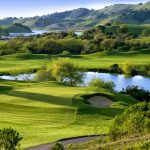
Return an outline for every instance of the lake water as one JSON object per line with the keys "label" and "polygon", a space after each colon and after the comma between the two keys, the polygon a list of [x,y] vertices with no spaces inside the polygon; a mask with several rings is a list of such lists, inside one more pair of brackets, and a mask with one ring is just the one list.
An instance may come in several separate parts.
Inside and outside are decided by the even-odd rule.
{"label": "lake water", "polygon": [[93,77],[99,78],[105,81],[113,81],[115,84],[116,85],[115,89],[116,91],[120,91],[123,89],[121,88],[126,88],[128,86],[139,86],[139,87],[144,89],[150,91],[150,78],[138,75],[131,77],[127,77],[124,75],[116,75],[109,73],[104,73],[92,72],[88,72],[86,73],[86,77],[85,84],[86,84],[93,78],[95,78]]}
{"label": "lake water", "polygon": [[[144,89],[150,91],[150,78],[138,75],[137,75],[133,77],[126,78],[125,75],[116,75],[109,73],[105,73],[91,72],[87,72],[86,74],[85,81],[85,85],[87,85],[87,84],[92,78],[97,77],[104,80],[105,81],[113,81],[115,84],[116,85],[115,89],[116,91],[120,91],[123,89],[121,88],[126,88],[128,86],[139,86],[139,87]],[[27,81],[32,80],[34,78],[35,74],[24,74],[16,76],[3,75],[5,76],[0,76],[0,78],[8,80],[12,80]]]}
{"label": "lake water", "polygon": [[10,35],[10,38],[14,38],[19,36],[23,36],[28,37],[29,36],[36,35],[41,34],[39,35],[49,32],[45,30],[33,30],[32,33],[12,33],[8,34]]}
{"label": "lake water", "polygon": [[[52,31],[42,30],[32,30],[32,33],[11,33],[10,32],[9,37],[6,38],[14,38],[20,36],[25,36],[26,37],[34,35],[40,35],[45,33],[52,32]],[[74,33],[78,35],[78,36],[82,35],[82,31],[78,31]],[[53,31],[54,32],[59,32],[57,31]]]}

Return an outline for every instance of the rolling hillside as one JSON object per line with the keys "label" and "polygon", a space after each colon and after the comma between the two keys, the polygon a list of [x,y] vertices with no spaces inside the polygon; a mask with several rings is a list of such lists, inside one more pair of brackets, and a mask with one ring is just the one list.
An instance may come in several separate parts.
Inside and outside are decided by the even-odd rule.
{"label": "rolling hillside", "polygon": [[17,23],[13,23],[15,24],[6,25],[2,26],[2,32],[15,33],[32,33],[31,29],[28,27],[24,25]]}
{"label": "rolling hillside", "polygon": [[56,13],[40,16],[33,17],[27,18],[6,18],[2,20],[0,20],[0,25],[8,25],[12,23],[20,23],[27,26],[31,28],[37,28],[51,30],[55,29],[56,30],[77,29],[84,29],[92,27],[100,24],[104,24],[109,22],[114,23],[115,21],[119,21],[126,24],[149,24],[150,22],[149,15],[150,17],[150,2],[148,2],[144,4],[141,3],[136,5],[126,4],[117,4],[109,6],[106,6],[105,8],[98,10],[91,10],[84,8],[75,9],[70,11],[60,12],[62,13]]}

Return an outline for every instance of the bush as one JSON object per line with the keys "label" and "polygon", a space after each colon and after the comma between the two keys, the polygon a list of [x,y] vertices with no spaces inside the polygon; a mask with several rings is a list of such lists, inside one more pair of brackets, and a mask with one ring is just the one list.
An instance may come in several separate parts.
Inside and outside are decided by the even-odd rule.
{"label": "bush", "polygon": [[101,92],[99,91],[103,88],[106,89],[113,90],[113,89],[115,86],[115,84],[111,81],[106,82],[98,78],[94,78],[88,83],[88,87],[93,89],[94,91],[99,92]]}
{"label": "bush", "polygon": [[122,138],[125,137],[138,134],[145,134],[150,132],[150,127],[149,129],[150,123],[149,117],[150,115],[150,103],[142,102],[144,103],[139,103],[130,107],[126,110],[125,111],[122,115],[116,117],[112,126],[111,127],[109,131],[109,135],[111,140],[117,140]]}
{"label": "bush", "polygon": [[129,74],[129,75],[133,73],[133,65],[129,63],[125,63],[122,67],[122,69],[125,74]]}
{"label": "bush", "polygon": [[110,66],[110,70],[109,68],[110,72],[115,73],[121,73],[121,69],[120,69],[118,64],[112,64],[114,65]]}
{"label": "bush", "polygon": [[17,131],[10,128],[7,128],[0,130],[0,149],[3,150],[16,150],[20,148],[20,142],[22,139]]}
{"label": "bush", "polygon": [[67,51],[63,51],[61,55],[66,56],[70,56],[71,54],[71,52]]}
{"label": "bush", "polygon": [[139,101],[144,101],[149,102],[150,100],[150,92],[143,89],[141,89],[137,86],[128,86],[127,88],[122,90],[121,93],[124,94],[130,95]]}
{"label": "bush", "polygon": [[47,66],[43,66],[40,70],[37,71],[33,80],[39,82],[53,80],[53,78],[51,74],[51,70],[49,70],[48,71]]}
{"label": "bush", "polygon": [[58,143],[57,143],[49,150],[64,150],[64,146],[62,144]]}
{"label": "bush", "polygon": [[84,72],[80,70],[79,70],[78,66],[77,66],[73,63],[70,61],[66,59],[60,59],[53,61],[53,62],[51,66],[51,72],[54,79],[55,77],[56,81],[72,85],[75,85],[82,84],[84,80]]}

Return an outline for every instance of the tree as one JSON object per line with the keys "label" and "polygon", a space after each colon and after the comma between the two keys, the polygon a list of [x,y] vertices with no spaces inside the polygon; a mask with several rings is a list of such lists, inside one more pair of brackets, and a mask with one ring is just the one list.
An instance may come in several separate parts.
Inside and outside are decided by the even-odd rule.
{"label": "tree", "polygon": [[116,40],[112,39],[106,39],[101,42],[101,46],[105,51],[109,51],[115,48],[116,42]]}
{"label": "tree", "polygon": [[110,71],[116,73],[120,72],[120,69],[118,64],[114,64],[110,66]]}
{"label": "tree", "polygon": [[38,43],[38,53],[49,54],[57,54],[62,52],[62,45],[57,42],[57,41],[46,38],[39,40]]}
{"label": "tree", "polygon": [[0,131],[0,150],[15,150],[19,149],[20,145],[20,141],[22,140],[22,137],[20,137],[19,133],[15,130],[11,128],[6,128],[1,130]]}
{"label": "tree", "polygon": [[122,68],[122,69],[125,74],[130,74],[128,75],[132,74],[133,70],[133,67],[131,63],[125,63]]}
{"label": "tree", "polygon": [[0,25],[0,40],[2,36],[2,27]]}
{"label": "tree", "polygon": [[116,86],[115,85],[112,81],[108,81],[106,82],[102,80],[99,78],[94,78],[88,83],[88,87],[93,89],[94,91],[99,92],[100,92],[100,90],[104,88],[105,89],[114,90],[112,89]]}
{"label": "tree", "polygon": [[98,45],[103,39],[103,38],[102,34],[97,34],[94,36],[94,40]]}
{"label": "tree", "polygon": [[125,89],[122,89],[124,90],[120,92],[123,94],[125,94],[130,95],[136,99],[136,100],[140,101],[144,101],[149,102],[150,100],[150,92],[138,87],[139,86],[129,86]]}
{"label": "tree", "polygon": [[148,134],[150,131],[150,127],[149,129],[150,123],[149,117],[150,103],[142,102],[144,103],[140,103],[133,105],[126,109],[124,113],[119,116],[116,117],[113,123],[110,128],[109,133],[110,139],[115,141],[116,140],[123,138],[140,134]]}
{"label": "tree", "polygon": [[143,36],[150,36],[150,30],[148,28],[147,30],[143,30],[142,35]]}
{"label": "tree", "polygon": [[62,46],[64,51],[65,50],[66,50],[72,53],[73,54],[80,54],[83,48],[82,41],[83,40],[81,40],[70,38],[66,39],[64,39],[59,41],[59,42]]}
{"label": "tree", "polygon": [[39,82],[45,81],[49,81],[53,80],[53,78],[51,74],[51,70],[49,70],[48,71],[47,66],[43,66],[40,70],[37,71],[33,80]]}
{"label": "tree", "polygon": [[59,59],[54,61],[53,60],[51,67],[51,73],[54,78],[59,82],[65,83],[68,84],[75,85],[82,84],[83,82],[84,76],[84,72],[80,70],[79,70],[78,66],[66,59]]}

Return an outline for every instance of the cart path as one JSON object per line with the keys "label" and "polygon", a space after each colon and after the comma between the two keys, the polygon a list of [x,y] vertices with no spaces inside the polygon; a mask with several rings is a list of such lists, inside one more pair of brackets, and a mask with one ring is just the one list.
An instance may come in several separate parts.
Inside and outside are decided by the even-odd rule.
{"label": "cart path", "polygon": [[34,147],[26,149],[27,150],[50,150],[50,148],[58,142],[64,144],[62,145],[67,146],[69,144],[79,144],[90,141],[90,140],[94,140],[98,138],[101,138],[107,135],[93,135],[91,136],[81,136],[83,137],[79,136],[81,137],[76,137],[65,139],[59,140],[59,141],[47,144],[41,145]]}

